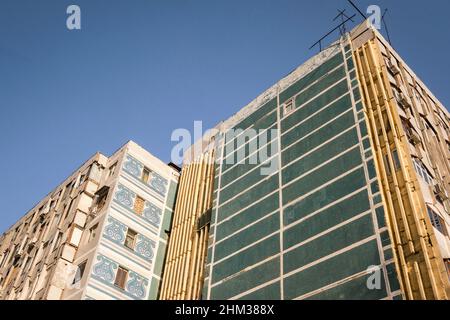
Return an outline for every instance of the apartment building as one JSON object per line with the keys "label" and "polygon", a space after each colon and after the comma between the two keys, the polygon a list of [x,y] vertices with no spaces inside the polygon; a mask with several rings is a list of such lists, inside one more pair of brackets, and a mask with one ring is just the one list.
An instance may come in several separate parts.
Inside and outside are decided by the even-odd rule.
{"label": "apartment building", "polygon": [[186,152],[181,174],[176,166],[163,163],[133,142],[127,143],[110,157],[97,153],[0,237],[0,299],[141,299],[370,299],[409,300],[450,298],[450,114],[394,49],[371,24],[364,22],[301,65],[231,117],[221,122]]}
{"label": "apartment building", "polygon": [[174,165],[166,165],[131,140],[110,157],[97,153],[87,161],[60,185],[43,199],[0,238],[0,289],[1,299],[53,299],[72,299],[95,300],[100,299],[131,300],[156,299],[160,285],[161,275],[180,171]]}
{"label": "apartment building", "polygon": [[365,21],[282,79],[233,116],[217,125],[217,134],[205,137],[195,144],[205,148],[202,156],[188,152],[183,165],[178,198],[186,200],[176,205],[161,293],[163,299],[449,299],[450,213],[448,194],[450,190],[450,114],[375,28]]}

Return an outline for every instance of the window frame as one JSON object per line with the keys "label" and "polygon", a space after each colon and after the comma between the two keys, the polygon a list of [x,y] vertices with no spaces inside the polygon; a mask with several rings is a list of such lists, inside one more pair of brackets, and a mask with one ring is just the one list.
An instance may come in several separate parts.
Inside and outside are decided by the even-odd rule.
{"label": "window frame", "polygon": [[[129,269],[128,269],[121,265],[118,266],[118,267],[114,281],[114,286],[123,290],[125,290],[125,288],[129,273]],[[125,274],[125,275],[122,281],[123,282],[119,282],[119,273],[122,272]]]}
{"label": "window frame", "polygon": [[[136,243],[136,241],[138,233],[134,230],[130,228],[129,227],[125,236],[125,239],[124,246],[131,250],[134,250]],[[131,235],[132,240],[132,244],[131,246],[127,245],[127,240],[129,239],[130,233]]]}
{"label": "window frame", "polygon": [[[145,206],[145,204],[146,200],[142,197],[138,195],[137,194],[133,205],[133,210],[137,215],[141,216],[143,213]],[[137,207],[137,203],[138,199],[141,200],[142,200],[142,207],[141,211],[138,211],[136,205]]]}

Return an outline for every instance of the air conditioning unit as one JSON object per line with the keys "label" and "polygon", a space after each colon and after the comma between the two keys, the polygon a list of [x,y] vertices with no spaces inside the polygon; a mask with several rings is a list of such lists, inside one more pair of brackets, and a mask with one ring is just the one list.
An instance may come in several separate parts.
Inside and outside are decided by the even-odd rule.
{"label": "air conditioning unit", "polygon": [[395,76],[400,73],[400,71],[398,67],[389,60],[387,62],[387,67],[394,76]]}
{"label": "air conditioning unit", "polygon": [[434,185],[434,192],[438,198],[439,197],[442,200],[447,200],[448,198],[448,194],[446,190],[439,184],[435,184],[437,185]]}

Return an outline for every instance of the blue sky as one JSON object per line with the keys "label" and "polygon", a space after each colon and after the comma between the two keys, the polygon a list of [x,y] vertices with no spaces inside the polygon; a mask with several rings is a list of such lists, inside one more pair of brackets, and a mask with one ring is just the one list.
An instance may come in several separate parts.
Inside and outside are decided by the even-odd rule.
{"label": "blue sky", "polygon": [[[202,120],[206,129],[236,112],[259,94],[317,52],[308,47],[335,25],[332,21],[338,9],[352,10],[345,0],[270,0],[70,0],[0,0],[0,106],[1,186],[0,232],[4,231],[97,150],[109,155],[131,138],[163,161],[169,161],[171,148],[175,145],[169,138],[175,128],[193,129],[194,120]],[[387,19],[394,47],[445,105],[450,106],[450,80],[446,75],[450,72],[449,1],[439,0],[418,1],[361,1],[355,1],[363,9],[372,3],[389,8]],[[66,9],[71,3],[81,6],[82,30],[70,31],[66,28]]]}

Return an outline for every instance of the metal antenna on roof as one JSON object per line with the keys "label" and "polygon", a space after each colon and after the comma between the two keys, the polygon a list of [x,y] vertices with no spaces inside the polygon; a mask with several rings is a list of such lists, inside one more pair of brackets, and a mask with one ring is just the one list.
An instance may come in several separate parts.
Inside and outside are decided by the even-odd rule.
{"label": "metal antenna on roof", "polygon": [[367,18],[363,12],[354,4],[352,0],[347,0],[352,6],[355,10],[357,10],[359,14],[363,17],[364,20],[368,19]]}
{"label": "metal antenna on roof", "polygon": [[309,49],[311,49],[317,45],[319,45],[320,51],[322,51],[322,41],[331,34],[338,29],[340,29],[342,25],[353,19],[356,15],[356,14],[353,15],[347,18],[343,21],[341,23],[326,34],[313,44]]}
{"label": "metal antenna on roof", "polygon": [[354,20],[348,17],[345,13],[345,8],[344,10],[340,10],[338,9],[339,14],[332,20],[335,21],[340,17],[341,18],[342,26],[339,28],[341,36],[345,34],[346,32],[346,26],[344,20],[345,18],[350,19],[353,23],[354,21]]}

